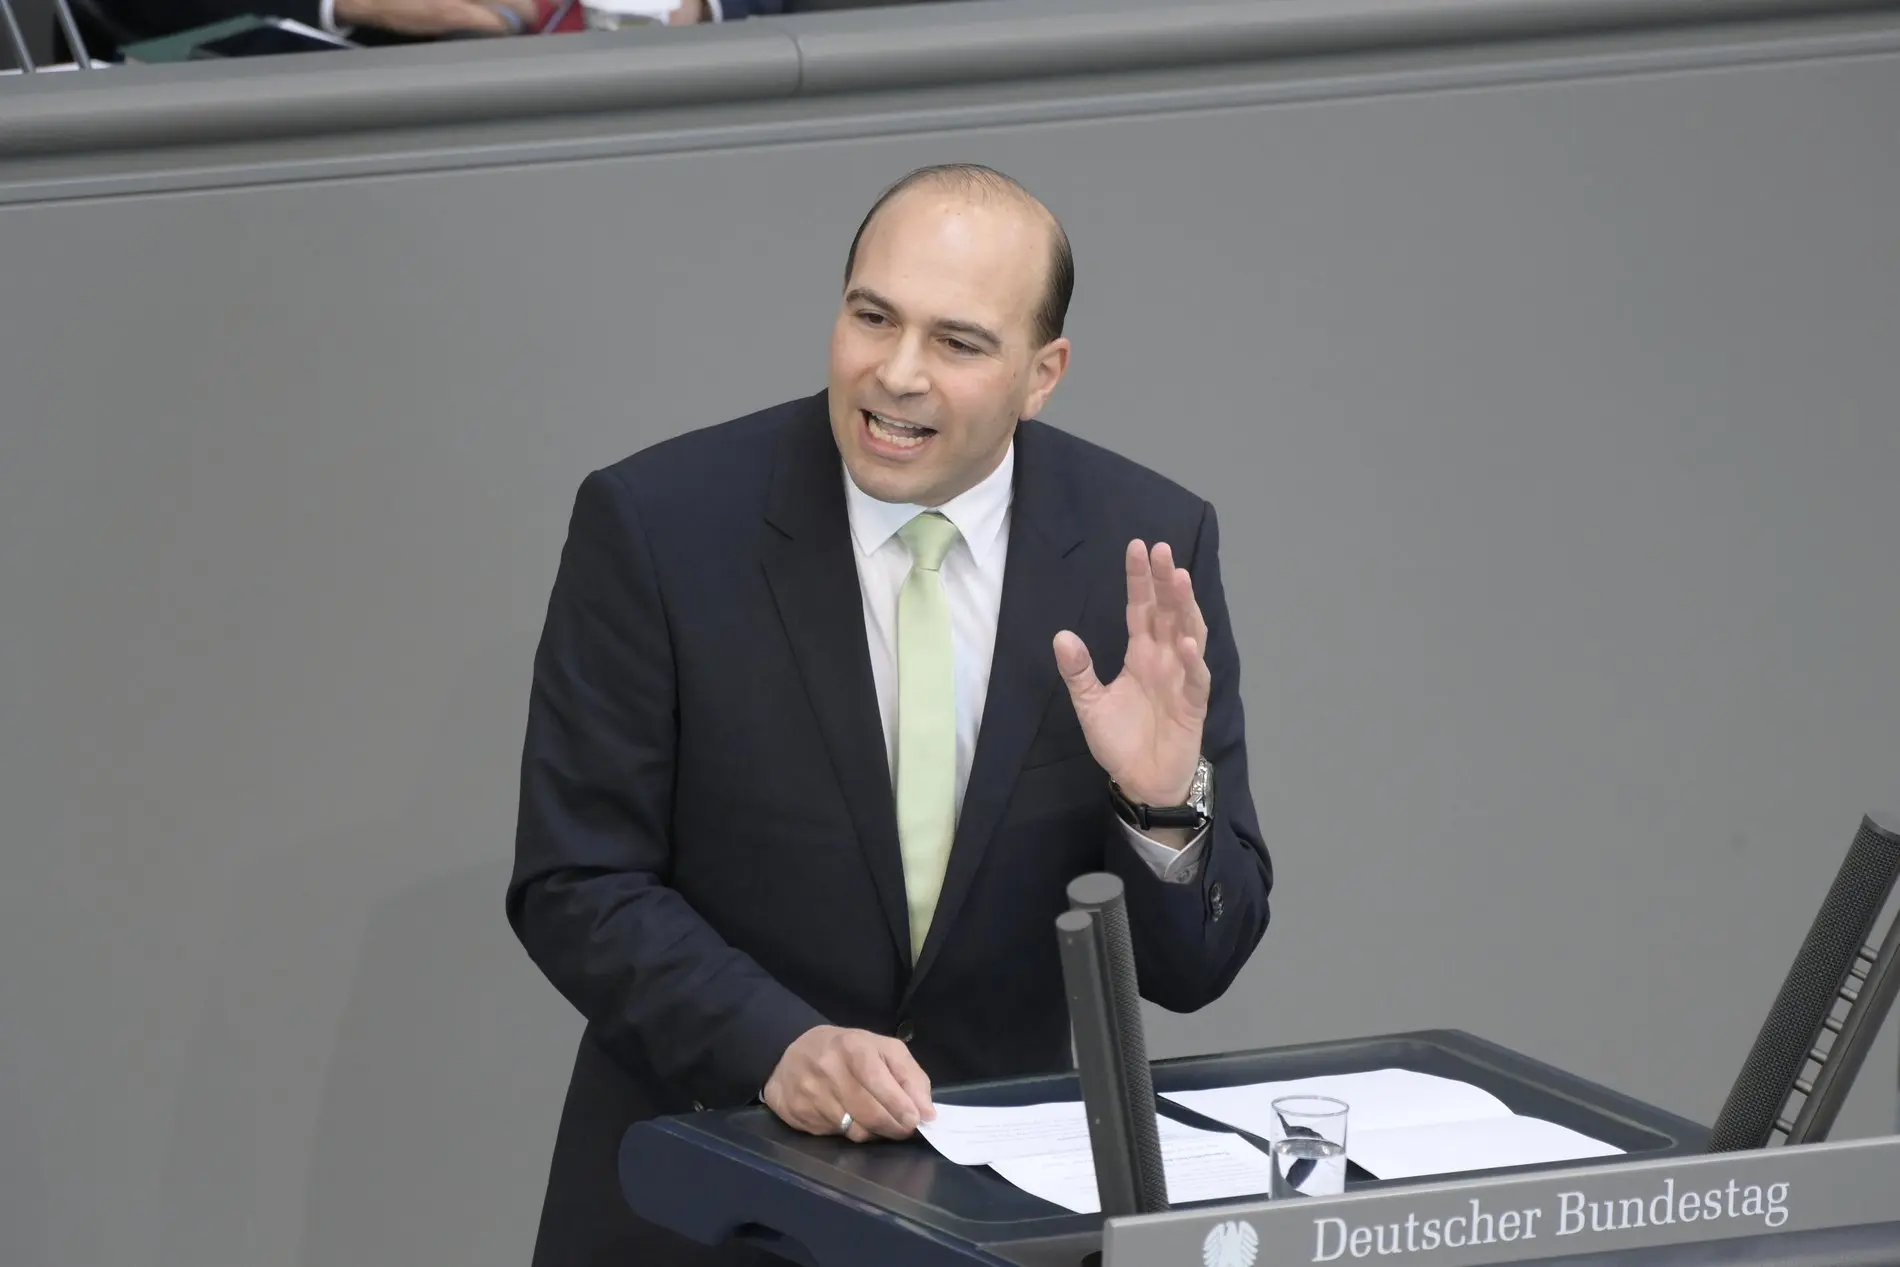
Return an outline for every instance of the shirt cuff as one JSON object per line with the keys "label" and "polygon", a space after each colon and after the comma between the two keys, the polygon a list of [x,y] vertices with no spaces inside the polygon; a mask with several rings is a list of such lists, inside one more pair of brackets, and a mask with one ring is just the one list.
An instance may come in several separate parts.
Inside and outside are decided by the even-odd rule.
{"label": "shirt cuff", "polygon": [[1211,827],[1211,820],[1179,851],[1146,836],[1118,817],[1116,822],[1126,840],[1164,883],[1188,883],[1199,874],[1199,866]]}
{"label": "shirt cuff", "polygon": [[346,38],[352,34],[353,28],[340,27],[335,20],[335,0],[319,0],[319,24],[322,30],[330,34]]}
{"label": "shirt cuff", "polygon": [[722,0],[707,0],[708,18],[709,22],[724,22]]}

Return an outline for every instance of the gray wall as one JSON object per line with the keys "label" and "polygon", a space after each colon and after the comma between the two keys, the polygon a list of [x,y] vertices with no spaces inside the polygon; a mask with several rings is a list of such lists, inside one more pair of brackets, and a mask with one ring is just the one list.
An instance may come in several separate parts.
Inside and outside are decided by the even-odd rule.
{"label": "gray wall", "polygon": [[[709,113],[704,148],[609,128],[586,161],[506,145],[417,175],[202,174],[185,153],[145,193],[92,197],[0,167],[0,834],[0,1262],[13,1267],[524,1263],[577,1021],[513,945],[501,913],[529,659],[576,482],[588,469],[660,438],[818,387],[844,246],[875,190],[913,163],[971,157],[1022,175],[1066,220],[1080,258],[1075,369],[1048,416],[1188,481],[1221,507],[1260,805],[1281,875],[1276,927],[1229,999],[1195,1018],[1154,1017],[1158,1055],[1457,1025],[1699,1119],[1712,1118],[1863,810],[1900,801],[1900,561],[1892,502],[1900,471],[1898,44],[1872,23],[1764,62],[1751,42],[1671,72],[1677,38],[1039,87],[980,127],[942,100],[833,99],[794,145],[781,107]],[[1839,1133],[1889,1129],[1896,1051],[1880,1046]]]}

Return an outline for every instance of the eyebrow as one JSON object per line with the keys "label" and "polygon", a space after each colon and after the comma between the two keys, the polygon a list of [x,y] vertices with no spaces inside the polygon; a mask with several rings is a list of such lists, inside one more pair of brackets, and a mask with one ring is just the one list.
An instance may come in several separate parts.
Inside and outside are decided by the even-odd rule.
{"label": "eyebrow", "polygon": [[[956,319],[941,319],[932,324],[939,331],[971,336],[997,347],[1004,346],[1004,341],[1000,335],[980,323]],[[897,306],[868,287],[855,286],[845,296],[846,302],[865,302],[891,313],[898,312]]]}

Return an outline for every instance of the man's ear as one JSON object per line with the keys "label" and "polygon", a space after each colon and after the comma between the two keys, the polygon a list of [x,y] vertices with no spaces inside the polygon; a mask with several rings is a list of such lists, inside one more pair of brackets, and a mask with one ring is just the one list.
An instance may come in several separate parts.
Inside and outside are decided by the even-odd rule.
{"label": "man's ear", "polygon": [[1037,353],[1030,370],[1030,391],[1025,399],[1022,411],[1022,417],[1037,417],[1066,373],[1071,355],[1071,341],[1065,336],[1051,341]]}

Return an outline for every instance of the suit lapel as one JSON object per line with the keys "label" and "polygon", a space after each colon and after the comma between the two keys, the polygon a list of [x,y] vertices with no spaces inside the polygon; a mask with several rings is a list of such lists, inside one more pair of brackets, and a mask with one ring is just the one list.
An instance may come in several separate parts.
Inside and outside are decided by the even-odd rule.
{"label": "suit lapel", "polygon": [[989,682],[976,749],[939,900],[905,998],[930,967],[962,908],[985,852],[1001,820],[1021,766],[1054,690],[1062,689],[1052,650],[1054,634],[1065,627],[1079,632],[1087,595],[1081,556],[1075,549],[1084,539],[1065,486],[1035,421],[1021,422],[1016,435],[1016,471],[1006,567]]}
{"label": "suit lapel", "polygon": [[889,766],[864,627],[860,584],[851,540],[843,486],[844,474],[830,429],[825,395],[820,393],[782,437],[767,498],[764,568],[839,784],[842,789],[896,949],[909,958],[908,915]]}

